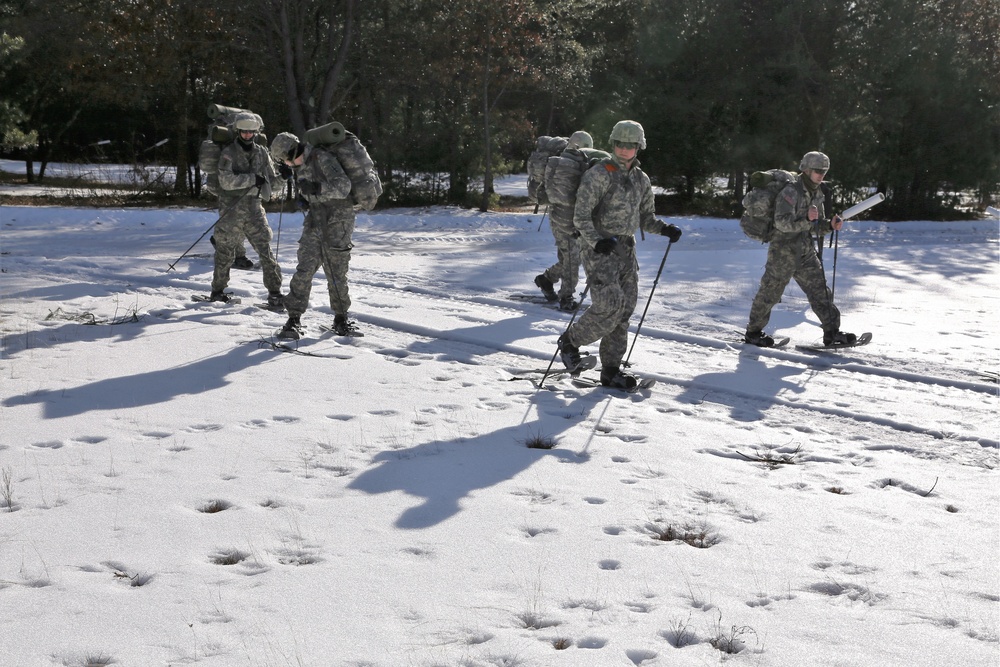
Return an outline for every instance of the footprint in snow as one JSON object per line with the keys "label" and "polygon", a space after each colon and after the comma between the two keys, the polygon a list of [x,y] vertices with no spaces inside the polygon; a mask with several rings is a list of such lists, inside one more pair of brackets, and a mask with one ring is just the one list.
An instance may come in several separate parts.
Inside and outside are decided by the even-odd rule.
{"label": "footprint in snow", "polygon": [[224,428],[222,424],[200,424],[196,425],[189,426],[186,430],[193,432],[211,432],[221,430]]}
{"label": "footprint in snow", "polygon": [[637,667],[648,661],[655,660],[659,655],[654,651],[646,649],[630,649],[625,652],[627,657]]}
{"label": "footprint in snow", "polygon": [[32,446],[37,448],[46,449],[59,449],[63,447],[64,443],[58,440],[52,440],[54,441],[49,441],[33,443]]}
{"label": "footprint in snow", "polygon": [[72,439],[72,441],[82,444],[98,444],[108,439],[102,436],[79,436]]}

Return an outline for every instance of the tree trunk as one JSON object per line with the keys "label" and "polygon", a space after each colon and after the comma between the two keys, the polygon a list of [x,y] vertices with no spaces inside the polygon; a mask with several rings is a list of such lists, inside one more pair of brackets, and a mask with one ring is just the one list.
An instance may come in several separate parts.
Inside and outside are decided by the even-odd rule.
{"label": "tree trunk", "polygon": [[174,192],[180,194],[186,194],[190,192],[188,184],[189,156],[188,137],[189,123],[190,91],[188,85],[188,74],[186,70],[182,76],[176,102],[176,130],[177,134],[175,148],[175,173]]}
{"label": "tree trunk", "polygon": [[328,38],[326,69],[317,121],[321,124],[331,121],[333,108],[332,104],[334,93],[337,89],[340,77],[347,59],[354,29],[354,11],[356,0],[345,0],[344,5],[345,14],[344,27],[339,46],[334,48],[334,29],[331,21]]}
{"label": "tree trunk", "polygon": [[489,92],[490,66],[489,25],[487,20],[487,47],[485,53],[486,65],[484,69],[483,96],[484,149],[484,167],[483,190],[479,212],[487,212],[489,208],[489,202],[493,187],[492,153],[491,148],[491,118]]}

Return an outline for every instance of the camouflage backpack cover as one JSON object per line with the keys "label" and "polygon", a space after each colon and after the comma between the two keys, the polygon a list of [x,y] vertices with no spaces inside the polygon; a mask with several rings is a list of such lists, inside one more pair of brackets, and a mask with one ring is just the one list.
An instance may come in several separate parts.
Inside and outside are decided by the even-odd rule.
{"label": "camouflage backpack cover", "polygon": [[530,200],[542,204],[547,204],[548,200],[545,191],[545,174],[549,158],[560,155],[566,148],[569,142],[568,138],[544,135],[537,138],[535,150],[530,155],[527,162],[528,182],[528,195]]}
{"label": "camouflage backpack cover", "polygon": [[354,133],[345,130],[342,124],[334,122],[308,131],[305,136],[307,142],[334,154],[352,183],[351,196],[354,205],[368,211],[373,210],[379,197],[384,191],[373,161],[365,147]]}
{"label": "camouflage backpack cover", "polygon": [[576,197],[583,173],[600,160],[611,157],[610,153],[590,148],[570,148],[563,151],[560,155],[549,157],[546,163],[544,182],[544,193],[549,203],[570,208],[575,207]]}
{"label": "camouflage backpack cover", "polygon": [[775,201],[778,195],[784,187],[799,177],[794,173],[779,169],[760,172],[755,172],[751,175],[750,182],[752,188],[744,197],[742,201],[744,212],[740,220],[740,225],[744,233],[750,238],[767,244],[772,238],[774,231],[774,219]]}

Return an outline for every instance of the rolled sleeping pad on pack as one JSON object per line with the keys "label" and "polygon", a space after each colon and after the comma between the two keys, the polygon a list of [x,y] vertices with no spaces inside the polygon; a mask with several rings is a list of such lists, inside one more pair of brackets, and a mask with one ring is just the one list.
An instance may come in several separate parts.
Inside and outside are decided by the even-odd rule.
{"label": "rolled sleeping pad on pack", "polygon": [[305,141],[314,146],[327,146],[341,143],[346,137],[346,131],[344,127],[341,123],[335,121],[306,131],[305,136]]}
{"label": "rolled sleeping pad on pack", "polygon": [[215,104],[211,104],[208,106],[207,113],[209,119],[214,119],[229,115],[246,112],[252,113],[247,110]]}
{"label": "rolled sleeping pad on pack", "polygon": [[884,194],[880,193],[876,193],[876,194],[844,211],[841,215],[842,220],[846,220],[855,216],[877,204],[882,202],[885,198]]}

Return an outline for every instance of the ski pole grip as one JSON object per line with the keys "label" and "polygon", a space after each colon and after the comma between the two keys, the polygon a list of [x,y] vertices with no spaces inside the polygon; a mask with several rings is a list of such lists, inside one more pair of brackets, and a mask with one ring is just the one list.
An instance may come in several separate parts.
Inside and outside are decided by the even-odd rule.
{"label": "ski pole grip", "polygon": [[841,219],[846,220],[855,216],[883,201],[884,201],[885,197],[883,193],[876,193],[876,194],[857,204],[848,209],[841,214]]}

